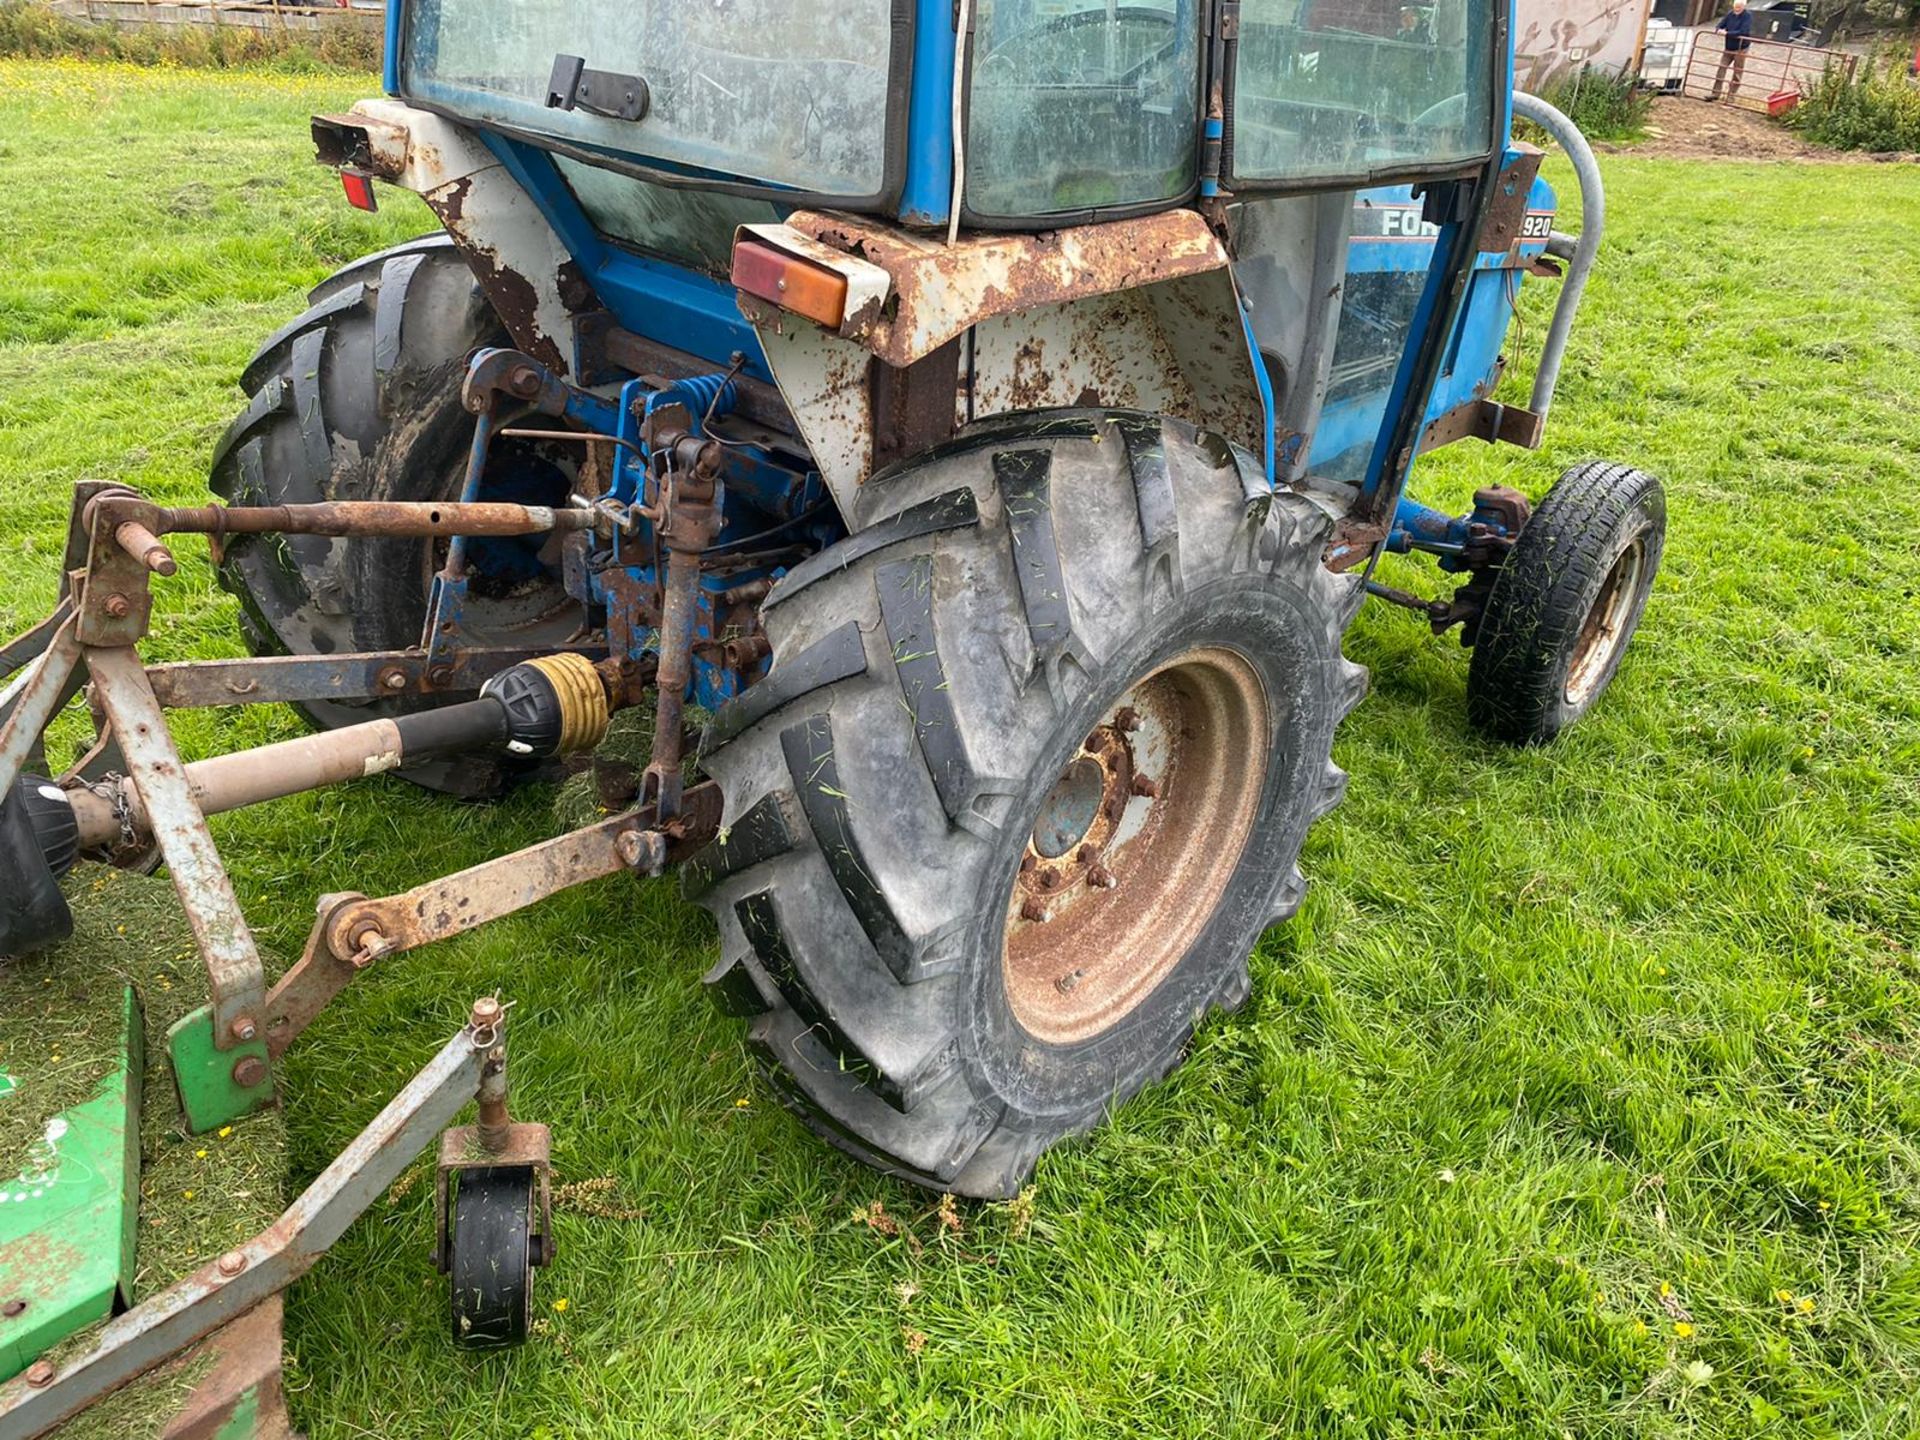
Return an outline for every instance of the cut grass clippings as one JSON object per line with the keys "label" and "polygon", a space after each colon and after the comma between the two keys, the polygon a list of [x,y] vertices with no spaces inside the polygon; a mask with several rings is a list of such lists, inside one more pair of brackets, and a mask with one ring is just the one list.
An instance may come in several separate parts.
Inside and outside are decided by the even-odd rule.
{"label": "cut grass clippings", "polygon": [[[476,993],[510,997],[515,1111],[552,1124],[561,1182],[613,1179],[620,1219],[569,1207],[557,1217],[559,1262],[539,1278],[537,1338],[518,1353],[474,1358],[447,1345],[444,1284],[429,1264],[430,1186],[374,1207],[288,1299],[295,1417],[313,1438],[678,1436],[1896,1436],[1920,1429],[1920,1083],[1914,1072],[1920,818],[1920,408],[1920,226],[1920,173],[1909,167],[1686,162],[1608,155],[1609,230],[1542,453],[1459,445],[1421,464],[1422,497],[1458,510],[1483,483],[1541,491],[1562,468],[1589,455],[1633,461],[1665,477],[1672,516],[1665,571],[1621,676],[1595,712],[1553,748],[1519,753],[1482,743],[1464,725],[1465,656],[1404,613],[1369,606],[1347,642],[1375,678],[1336,746],[1352,788],[1308,843],[1306,909],[1260,942],[1250,1005],[1202,1027],[1187,1065],[1090,1136],[1052,1154],[1014,1206],[948,1205],[859,1168],[799,1131],[754,1077],[736,1023],[714,1014],[697,981],[716,956],[710,925],[666,884],[603,880],[458,940],[374,966],[295,1045],[284,1067],[289,1184],[304,1185],[450,1035]],[[414,202],[387,190],[377,217],[348,210],[307,152],[306,116],[356,99],[354,81],[0,61],[0,531],[0,628],[24,626],[50,606],[70,483],[112,476],[175,504],[201,501],[209,446],[242,401],[232,382],[253,349],[337,263],[430,227]],[[423,794],[387,777],[216,819],[214,827],[273,966],[296,955],[321,890],[393,891],[552,833],[550,791],[485,809]],[[155,660],[238,653],[235,606],[186,540],[147,651]],[[288,713],[182,714],[190,757],[299,732]],[[1554,289],[1529,282],[1515,371],[1536,354]],[[1396,559],[1382,578],[1437,594],[1433,569]],[[30,965],[73,966],[72,946]]]}

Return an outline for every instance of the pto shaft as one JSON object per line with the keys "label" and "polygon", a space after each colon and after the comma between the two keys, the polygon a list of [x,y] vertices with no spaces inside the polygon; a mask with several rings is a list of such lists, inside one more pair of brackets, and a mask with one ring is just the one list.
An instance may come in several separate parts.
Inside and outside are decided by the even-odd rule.
{"label": "pto shaft", "polygon": [[[594,747],[605,734],[611,703],[597,670],[582,657],[565,653],[511,667],[491,681],[476,700],[395,717],[379,719],[187,764],[184,773],[199,810],[208,816],[447,755],[480,750],[500,750],[529,760]],[[110,849],[151,836],[154,825],[137,790],[127,779],[69,791],[81,850]]]}

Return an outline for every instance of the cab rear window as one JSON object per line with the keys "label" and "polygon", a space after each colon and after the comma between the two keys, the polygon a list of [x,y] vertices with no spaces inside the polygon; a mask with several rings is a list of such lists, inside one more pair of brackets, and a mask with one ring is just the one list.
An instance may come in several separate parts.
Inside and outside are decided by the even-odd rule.
{"label": "cab rear window", "polygon": [[[402,91],[408,96],[467,118],[647,159],[805,192],[848,198],[878,197],[885,189],[889,94],[896,47],[907,44],[892,0],[640,0],[615,9],[581,0],[412,0],[403,20]],[[588,68],[644,80],[650,101],[645,118],[631,121],[546,105],[556,57],[579,56]]]}

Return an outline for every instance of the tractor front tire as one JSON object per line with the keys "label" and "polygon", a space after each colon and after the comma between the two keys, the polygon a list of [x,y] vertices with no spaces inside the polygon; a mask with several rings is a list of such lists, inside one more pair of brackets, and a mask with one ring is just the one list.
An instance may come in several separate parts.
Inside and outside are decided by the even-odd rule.
{"label": "tractor front tire", "polygon": [[1656,477],[1624,465],[1589,460],[1567,470],[1533,513],[1498,571],[1477,628],[1466,687],[1469,722],[1489,737],[1515,745],[1546,744],[1590,709],[1614,677],[1646,605],[1661,560],[1666,528],[1665,492]]}
{"label": "tractor front tire", "polygon": [[1363,592],[1319,563],[1332,520],[1320,506],[1291,492],[1248,501],[1234,450],[1179,421],[1126,411],[1052,411],[993,420],[869,483],[860,529],[784,577],[765,604],[775,663],[768,677],[715,715],[702,758],[725,792],[727,828],[685,871],[685,885],[720,925],[722,958],[708,978],[724,1008],[750,1017],[749,1042],[783,1102],[827,1141],[883,1171],[938,1190],[987,1199],[1015,1195],[1042,1153],[1173,1068],[1206,1012],[1237,1007],[1249,993],[1248,953],[1264,928],[1297,909],[1304,887],[1296,862],[1309,825],[1338,801],[1346,778],[1330,761],[1335,725],[1365,690],[1365,671],[1341,657],[1341,636]]}
{"label": "tractor front tire", "polygon": [[[339,500],[446,500],[458,496],[474,421],[459,404],[466,359],[477,347],[509,344],[507,333],[448,236],[436,234],[355,261],[311,291],[308,311],[264,341],[240,378],[249,403],[215,447],[210,488],[235,506],[294,504]],[[329,654],[399,649],[419,643],[436,550],[425,541],[246,534],[229,539],[220,569],[222,584],[241,599],[243,636],[254,654]],[[499,587],[490,602],[498,631],[477,637],[500,644],[562,642],[579,621],[554,579],[527,556],[524,577]],[[564,505],[570,474],[524,442],[501,442],[497,462],[514,468],[512,499]],[[403,770],[416,782],[468,796],[494,793],[505,776],[493,757],[456,757]],[[353,703],[319,702],[300,707],[318,727],[332,728],[435,703],[416,699]],[[470,601],[467,619],[485,606]]]}

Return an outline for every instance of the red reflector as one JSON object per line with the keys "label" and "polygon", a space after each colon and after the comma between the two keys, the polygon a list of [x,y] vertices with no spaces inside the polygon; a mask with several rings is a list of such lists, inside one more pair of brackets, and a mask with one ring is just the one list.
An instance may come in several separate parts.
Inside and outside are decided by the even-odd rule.
{"label": "red reflector", "polygon": [[788,255],[763,244],[740,239],[733,249],[731,280],[737,288],[813,320],[829,329],[836,329],[843,323],[849,282],[843,275],[822,265]]}
{"label": "red reflector", "polygon": [[340,174],[346,198],[353,207],[369,212],[377,211],[377,200],[374,192],[372,176],[367,172],[350,169],[341,169]]}

